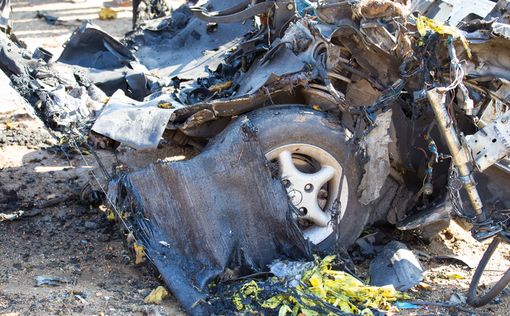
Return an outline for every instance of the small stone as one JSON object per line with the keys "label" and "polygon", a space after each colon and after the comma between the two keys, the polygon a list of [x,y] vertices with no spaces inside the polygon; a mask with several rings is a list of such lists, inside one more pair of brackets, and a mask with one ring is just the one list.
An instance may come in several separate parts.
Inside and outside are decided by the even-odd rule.
{"label": "small stone", "polygon": [[89,229],[90,230],[94,230],[98,228],[98,224],[94,222],[90,221],[86,221],[84,224],[85,228]]}

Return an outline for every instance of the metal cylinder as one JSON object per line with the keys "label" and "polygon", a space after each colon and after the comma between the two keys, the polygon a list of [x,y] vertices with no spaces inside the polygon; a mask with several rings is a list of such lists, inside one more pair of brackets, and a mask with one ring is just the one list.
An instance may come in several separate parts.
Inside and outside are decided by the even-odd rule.
{"label": "metal cylinder", "polygon": [[471,171],[468,164],[470,160],[468,155],[462,146],[459,139],[452,120],[447,111],[445,100],[445,93],[437,88],[427,91],[427,97],[434,112],[441,134],[449,149],[454,164],[457,168],[470,202],[476,215],[478,222],[483,222],[487,219],[483,210],[483,205],[477,190],[476,185],[471,175]]}

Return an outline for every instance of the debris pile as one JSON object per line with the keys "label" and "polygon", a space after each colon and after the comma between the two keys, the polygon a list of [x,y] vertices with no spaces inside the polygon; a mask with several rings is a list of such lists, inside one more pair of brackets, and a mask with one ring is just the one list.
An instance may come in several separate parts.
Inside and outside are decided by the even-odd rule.
{"label": "debris pile", "polygon": [[[410,299],[409,295],[395,290],[391,285],[380,287],[366,285],[355,277],[345,272],[334,268],[335,256],[328,256],[322,259],[316,257],[314,262],[278,262],[271,265],[271,270],[275,276],[264,281],[257,281],[253,280],[233,285],[227,285],[228,290],[224,292],[232,294],[232,303],[237,311],[246,313],[260,311],[265,311],[271,314],[285,315],[289,314],[294,315],[341,315],[345,314],[364,315],[374,315],[373,310],[382,311],[397,310],[392,306],[397,300]],[[278,269],[274,269],[276,265],[280,265]]]}
{"label": "debris pile", "polygon": [[[436,228],[456,214],[474,223],[473,236],[481,240],[507,230],[507,224],[493,215],[510,206],[509,166],[510,142],[510,73],[508,7],[502,1],[484,8],[482,19],[472,19],[469,11],[455,10],[446,16],[422,2],[409,4],[405,1],[233,1],[212,0],[202,7],[182,7],[165,16],[169,9],[161,0],[137,2],[134,7],[134,31],[120,42],[89,22],[77,29],[56,61],[42,49],[30,55],[14,37],[0,33],[0,67],[9,77],[9,81],[51,127],[67,134],[70,141],[83,140],[155,151],[163,143],[194,146],[201,154],[185,162],[153,162],[141,170],[116,169],[109,185],[108,201],[139,263],[149,261],[155,265],[170,289],[189,313],[202,314],[218,311],[207,285],[265,271],[272,261],[309,259],[312,252],[326,253],[350,246],[369,223],[390,223],[402,230]],[[280,314],[370,313],[370,308],[388,310],[391,302],[406,296],[392,288],[367,286],[346,273],[332,269],[333,256],[306,265],[290,280],[249,281],[239,287],[231,302],[238,311],[279,310]],[[422,267],[406,246],[392,241],[371,263],[372,285],[394,284],[398,290],[406,290],[422,280]],[[41,18],[58,23],[58,19],[41,13]],[[276,293],[266,290],[272,287],[286,289]],[[456,25],[445,24],[451,16]]]}
{"label": "debris pile", "polygon": [[[42,118],[49,127],[69,134],[83,136],[87,134],[93,121],[103,107],[104,103],[108,100],[107,95],[80,72],[72,67],[66,65],[50,62],[51,56],[47,54],[42,56],[42,48],[32,54],[3,33],[0,33],[0,68],[10,79],[3,75],[0,80],[6,80],[17,89],[18,93],[33,105],[35,110]],[[43,56],[49,56],[48,60]]]}

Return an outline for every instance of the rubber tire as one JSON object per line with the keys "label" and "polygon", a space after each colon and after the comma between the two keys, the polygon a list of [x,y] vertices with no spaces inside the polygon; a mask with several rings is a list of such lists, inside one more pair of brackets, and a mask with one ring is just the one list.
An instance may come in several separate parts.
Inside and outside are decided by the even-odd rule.
{"label": "rubber tire", "polygon": [[336,245],[340,245],[345,249],[354,243],[363,231],[370,214],[370,208],[362,205],[358,202],[357,191],[362,175],[360,166],[353,152],[348,153],[349,147],[346,141],[346,128],[341,125],[338,119],[323,112],[319,112],[302,106],[291,105],[266,108],[251,112],[248,116],[251,122],[257,131],[257,136],[264,153],[283,145],[295,143],[304,143],[319,147],[333,156],[342,167],[345,174],[349,190],[348,204],[342,219],[334,232],[323,241],[314,247],[316,251],[329,251],[334,250]]}
{"label": "rubber tire", "polygon": [[492,301],[496,296],[500,294],[503,290],[510,282],[510,268],[506,271],[500,279],[486,292],[480,296],[478,295],[477,291],[478,285],[482,275],[490,259],[501,241],[499,237],[495,237],[484,253],[476,269],[472,279],[470,285],[468,292],[467,303],[474,307],[480,307],[485,305]]}

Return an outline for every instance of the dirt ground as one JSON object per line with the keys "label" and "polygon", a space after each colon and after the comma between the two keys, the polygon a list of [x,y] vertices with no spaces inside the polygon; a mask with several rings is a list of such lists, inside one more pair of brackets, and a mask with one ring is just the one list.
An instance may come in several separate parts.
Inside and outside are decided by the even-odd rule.
{"label": "dirt ground", "polygon": [[[106,30],[113,36],[117,38],[121,37],[127,32],[131,30],[132,21],[131,6],[124,7],[118,6],[113,7],[114,3],[111,1],[104,2],[101,0],[72,0],[68,1],[48,0],[14,0],[11,2],[12,8],[12,12],[11,17],[14,31],[17,37],[24,41],[27,45],[29,49],[33,51],[37,47],[43,47],[58,57],[63,48],[63,44],[67,41],[74,30],[84,21],[88,20]],[[98,14],[100,9],[105,6],[112,6],[114,10],[118,12],[117,18],[112,20],[100,20]],[[36,17],[37,12],[44,13],[58,17],[62,22],[55,25],[51,25],[44,20]]]}
{"label": "dirt ground", "polygon": [[[153,289],[162,284],[155,272],[145,265],[136,266],[114,224],[108,221],[103,207],[94,207],[81,203],[78,198],[82,187],[96,176],[102,184],[103,178],[93,157],[62,151],[40,121],[30,117],[21,102],[11,102],[2,86],[0,100],[0,213],[24,212],[23,217],[15,220],[0,221],[0,316],[29,315],[178,315],[184,313],[171,295],[160,305],[145,304],[143,299]],[[130,8],[117,8],[120,18],[109,21],[98,21],[97,16],[102,0],[69,1],[14,0],[12,16],[15,34],[27,43],[30,49],[41,46],[51,51],[57,56],[63,44],[81,20],[90,19],[115,36],[120,38],[131,26]],[[449,262],[438,262],[422,260],[426,280],[410,292],[419,301],[448,302],[454,294],[466,295],[473,271],[461,264]],[[428,244],[409,234],[394,235],[423,256],[454,255],[474,262],[478,261],[487,245],[476,242],[461,225],[453,222]],[[419,315],[447,315],[470,314],[466,309],[477,315],[507,315],[510,305],[509,292],[504,292],[496,301],[483,308],[473,309],[463,304],[463,309],[428,306],[415,310],[402,310],[394,314]],[[510,247],[504,246],[489,267],[492,276],[500,274],[510,266]],[[61,17],[65,25],[51,25],[34,17],[38,10]],[[189,153],[177,148],[163,148],[152,154],[152,158],[172,156],[179,158]],[[131,162],[132,167],[143,165],[135,158],[144,155],[127,150],[120,153],[118,159]],[[36,286],[37,276],[62,277],[61,282],[55,286]],[[111,153],[99,152],[108,166],[117,159]],[[366,277],[366,262],[358,271],[362,277]],[[488,285],[495,280],[489,276],[481,282]]]}
{"label": "dirt ground", "polygon": [[[98,171],[92,155],[84,156],[70,152],[65,154],[58,147],[54,147],[55,141],[44,128],[41,122],[30,117],[19,104],[4,107],[5,97],[0,99],[0,176],[0,213],[10,214],[24,211],[23,217],[13,221],[0,221],[0,315],[176,315],[183,314],[175,300],[170,297],[160,306],[144,304],[143,300],[152,290],[161,284],[156,274],[145,266],[135,266],[114,223],[108,221],[103,209],[78,202],[81,189],[92,177],[91,171]],[[61,277],[66,281],[53,286],[36,286],[37,276]],[[100,151],[101,159],[109,166],[114,156]],[[98,180],[103,183],[105,177],[98,173]]]}

